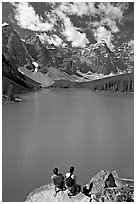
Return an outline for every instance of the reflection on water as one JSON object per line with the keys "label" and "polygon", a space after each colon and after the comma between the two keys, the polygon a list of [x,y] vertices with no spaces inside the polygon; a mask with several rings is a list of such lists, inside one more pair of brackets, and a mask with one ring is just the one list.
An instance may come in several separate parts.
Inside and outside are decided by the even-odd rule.
{"label": "reflection on water", "polygon": [[133,153],[134,148],[133,137],[133,94],[107,93],[99,93],[91,92],[88,90],[72,90],[43,90],[40,92],[23,95],[23,102],[21,103],[6,105],[3,106],[3,161],[3,201],[23,201],[27,195],[29,193],[37,187],[50,182],[51,171],[53,167],[58,166],[63,174],[67,171],[70,165],[75,165],[78,180],[83,186],[92,176],[102,169],[109,170],[117,170],[120,176],[129,178],[133,177],[134,156]]}

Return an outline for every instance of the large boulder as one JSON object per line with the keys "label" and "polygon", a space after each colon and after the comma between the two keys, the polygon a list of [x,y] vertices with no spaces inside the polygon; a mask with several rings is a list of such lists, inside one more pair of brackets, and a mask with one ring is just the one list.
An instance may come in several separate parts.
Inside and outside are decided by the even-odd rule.
{"label": "large boulder", "polygon": [[133,193],[128,185],[121,180],[116,171],[111,172],[102,170],[92,178],[86,186],[87,186],[88,189],[91,184],[91,188],[89,193],[88,191],[88,196],[90,196],[90,201],[97,202],[116,202],[133,201]]}

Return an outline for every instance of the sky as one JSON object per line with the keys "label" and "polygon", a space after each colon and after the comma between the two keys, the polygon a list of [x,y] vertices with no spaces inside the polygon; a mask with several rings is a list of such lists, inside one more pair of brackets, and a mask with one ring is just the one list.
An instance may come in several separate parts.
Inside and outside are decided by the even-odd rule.
{"label": "sky", "polygon": [[79,2],[72,2],[11,2],[2,2],[2,21],[5,22],[10,23],[13,27],[18,33],[20,37],[24,39],[31,35],[37,34],[42,42],[45,43],[53,44],[57,46],[64,46],[69,43],[72,47],[85,47],[89,43],[94,43],[102,41],[100,40],[105,40],[108,46],[112,49],[120,45],[124,42],[132,41],[134,38],[134,3],[132,2]]}

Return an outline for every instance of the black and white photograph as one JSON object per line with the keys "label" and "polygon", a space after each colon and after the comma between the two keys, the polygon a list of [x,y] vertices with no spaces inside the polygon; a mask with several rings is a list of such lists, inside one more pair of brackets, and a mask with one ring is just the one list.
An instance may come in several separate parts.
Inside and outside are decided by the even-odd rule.
{"label": "black and white photograph", "polygon": [[94,2],[88,1],[59,2],[49,1],[33,2],[17,1],[1,1],[2,17],[2,33],[1,37],[2,45],[2,75],[2,198],[2,202],[134,202],[134,1],[129,2],[125,1],[110,2],[98,1]]}

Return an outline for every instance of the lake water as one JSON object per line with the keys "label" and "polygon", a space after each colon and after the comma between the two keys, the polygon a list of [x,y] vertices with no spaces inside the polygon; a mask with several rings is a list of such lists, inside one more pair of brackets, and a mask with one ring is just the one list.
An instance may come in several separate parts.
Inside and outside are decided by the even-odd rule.
{"label": "lake water", "polygon": [[116,170],[121,177],[130,178],[134,178],[134,119],[134,95],[130,93],[115,93],[93,92],[83,89],[61,89],[51,90],[45,89],[38,92],[29,93],[22,95],[23,102],[7,105],[3,105],[3,115],[2,119],[3,137],[2,143],[3,171],[2,187],[3,201],[24,201],[27,195],[36,188],[42,185],[50,183],[50,179],[53,167],[58,167],[62,173],[67,172],[70,166],[74,164],[78,182],[83,185],[97,173],[101,170]]}

